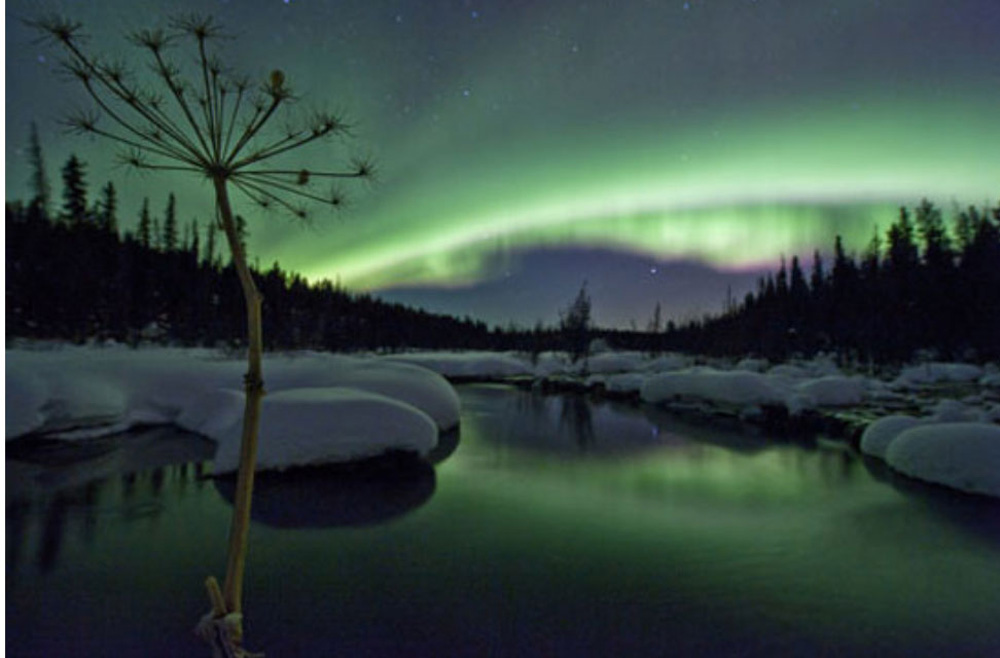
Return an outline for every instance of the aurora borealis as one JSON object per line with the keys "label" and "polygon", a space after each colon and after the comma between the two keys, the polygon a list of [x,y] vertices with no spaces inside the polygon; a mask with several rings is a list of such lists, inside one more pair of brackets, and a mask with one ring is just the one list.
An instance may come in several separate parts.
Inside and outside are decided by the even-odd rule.
{"label": "aurora borealis", "polygon": [[[761,0],[638,2],[406,1],[232,0],[214,3],[212,11],[238,38],[224,45],[225,58],[253,76],[281,67],[308,104],[344,109],[355,124],[355,137],[332,157],[371,153],[379,164],[379,181],[371,188],[349,189],[350,210],[310,228],[243,208],[251,224],[250,248],[263,264],[275,260],[312,278],[338,279],[351,289],[390,290],[387,296],[459,313],[458,298],[482,297],[476,313],[494,323],[552,321],[585,278],[593,292],[595,316],[600,324],[624,326],[631,317],[643,323],[658,300],[669,318],[719,307],[729,285],[742,295],[755,269],[774,266],[779,257],[828,249],[839,232],[853,250],[862,248],[876,227],[891,223],[897,206],[928,197],[944,205],[994,202],[1000,189],[1000,134],[995,117],[1000,104],[1000,9],[995,0],[847,0],[839,2]],[[87,161],[92,189],[113,178],[122,192],[121,223],[131,227],[143,196],[161,209],[169,190],[178,192],[181,216],[211,217],[209,186],[180,178],[141,177],[113,168],[113,149],[99,142],[62,134],[55,120],[81,98],[53,73],[54,49],[36,43],[18,19],[53,9],[85,22],[97,50],[125,53],[121,33],[184,11],[206,11],[204,1],[7,2],[7,199],[26,197],[27,124],[38,120],[53,188],[58,190],[58,168],[73,151]],[[712,285],[655,286],[650,278],[682,268]],[[515,295],[501,292],[508,281],[520,287]],[[329,155],[312,150],[315,163]]]}

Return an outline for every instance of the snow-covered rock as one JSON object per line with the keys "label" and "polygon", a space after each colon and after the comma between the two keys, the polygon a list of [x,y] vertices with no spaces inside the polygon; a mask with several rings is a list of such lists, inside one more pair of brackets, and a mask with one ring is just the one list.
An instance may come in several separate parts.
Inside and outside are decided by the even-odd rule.
{"label": "snow-covered rock", "polygon": [[801,379],[809,376],[809,371],[805,368],[801,366],[792,364],[780,364],[770,368],[766,373],[770,375],[794,379]]}
{"label": "snow-covered rock", "polygon": [[867,383],[864,378],[831,375],[811,379],[804,370],[791,366],[785,369],[773,368],[765,374],[746,370],[718,370],[710,368],[697,368],[653,375],[646,379],[641,390],[642,399],[647,402],[658,403],[677,398],[695,398],[718,404],[755,406],[760,405],[784,406],[793,414],[819,407],[846,406],[861,403],[865,397]]}
{"label": "snow-covered rock", "polygon": [[639,373],[624,373],[608,376],[604,379],[604,383],[606,390],[612,393],[618,393],[625,394],[638,393],[647,377]]}
{"label": "snow-covered rock", "polygon": [[[7,437],[22,435],[41,427],[45,421],[41,410],[47,399],[47,387],[42,379],[29,369],[12,364],[8,361],[6,369],[5,404],[6,433]],[[10,385],[15,381],[17,385]]]}
{"label": "snow-covered rock", "polygon": [[539,354],[534,369],[534,373],[536,377],[549,377],[568,373],[578,371],[582,364],[581,362],[576,365],[570,364],[569,359],[566,354],[559,352],[544,352]]}
{"label": "snow-covered rock", "polygon": [[592,374],[611,374],[635,371],[643,366],[646,360],[642,354],[634,352],[605,352],[588,357],[587,368]]}
{"label": "snow-covered rock", "polygon": [[[430,417],[412,406],[385,396],[349,388],[306,388],[284,390],[268,395],[263,399],[258,443],[257,470],[282,469],[289,467],[348,461],[379,455],[389,450],[407,450],[424,455],[436,446],[438,433],[437,426]],[[238,470],[242,424],[238,420],[227,427],[214,429],[208,436],[218,441],[219,446],[214,461],[214,471],[218,474]]]}
{"label": "snow-covered rock", "polygon": [[[241,425],[244,397],[239,389],[246,363],[203,350],[159,349],[144,350],[79,348],[69,347],[53,351],[13,350],[6,351],[6,437],[10,439],[32,433],[54,434],[64,439],[81,439],[121,431],[139,424],[173,424],[220,441],[220,470],[225,470],[228,442]],[[432,426],[434,435],[457,425],[460,411],[456,393],[442,376],[416,365],[319,353],[267,355],[264,361],[265,388],[263,425],[277,436],[283,431],[293,442],[269,441],[261,468],[372,456],[390,448],[429,451],[427,427]],[[366,422],[369,432],[360,431]]]}
{"label": "snow-covered rock", "polygon": [[906,388],[917,387],[924,385],[942,382],[973,382],[983,376],[983,369],[975,365],[956,363],[931,362],[908,367],[903,369],[895,381],[895,385]]}
{"label": "snow-covered rock", "polygon": [[741,371],[758,372],[758,373],[766,371],[769,366],[768,360],[753,358],[745,358],[736,363],[733,369]]}
{"label": "snow-covered rock", "polygon": [[399,354],[383,357],[383,361],[406,363],[429,369],[445,377],[480,378],[499,378],[528,375],[532,374],[532,368],[524,359],[508,353],[486,352],[416,352]]}
{"label": "snow-covered rock", "polygon": [[968,492],[1000,497],[1000,426],[990,424],[961,422],[957,423],[932,423],[906,430],[897,436],[889,445],[886,454],[886,461],[890,467],[908,476]]}
{"label": "snow-covered rock", "polygon": [[795,387],[796,392],[814,400],[816,406],[848,406],[861,403],[865,397],[866,389],[866,383],[864,379],[859,377],[847,377],[839,375],[828,375],[798,383]]}
{"label": "snow-covered rock", "polygon": [[643,370],[650,372],[666,372],[679,370],[690,367],[692,363],[691,357],[684,355],[673,353],[657,356],[643,365]]}
{"label": "snow-covered rock", "polygon": [[935,421],[951,423],[960,422],[972,422],[980,420],[981,415],[980,411],[969,406],[960,401],[952,399],[942,399],[933,404],[929,409],[931,418]]}
{"label": "snow-covered rock", "polygon": [[784,404],[786,392],[777,386],[772,377],[758,373],[743,371],[722,371],[711,369],[692,369],[683,371],[663,373],[651,376],[642,384],[641,397],[644,402],[658,403],[681,397],[693,397],[717,403],[739,405]]}
{"label": "snow-covered rock", "polygon": [[355,363],[354,367],[344,373],[343,378],[335,385],[348,387],[379,394],[404,402],[424,412],[443,430],[451,429],[459,425],[460,403],[454,388],[441,376],[426,369],[410,364],[382,363],[362,360]]}
{"label": "snow-covered rock", "polygon": [[928,421],[911,416],[903,415],[890,415],[878,419],[867,426],[862,434],[860,442],[860,449],[864,454],[885,460],[886,452],[892,441],[905,431],[926,423]]}

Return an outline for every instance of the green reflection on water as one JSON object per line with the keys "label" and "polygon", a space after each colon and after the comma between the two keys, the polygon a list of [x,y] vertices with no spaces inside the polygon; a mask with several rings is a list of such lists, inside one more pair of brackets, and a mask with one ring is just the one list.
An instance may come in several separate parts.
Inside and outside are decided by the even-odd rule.
{"label": "green reflection on water", "polygon": [[[246,597],[250,646],[278,655],[353,651],[365,655],[652,655],[742,651],[750,655],[876,652],[892,655],[983,654],[1000,647],[1000,535],[982,529],[997,508],[972,505],[936,493],[904,491],[873,478],[863,463],[848,453],[783,445],[758,437],[684,425],[652,411],[607,404],[581,405],[576,398],[537,396],[496,387],[462,387],[462,435],[456,452],[439,466],[431,498],[387,524],[358,527],[252,528]],[[18,472],[8,460],[7,589],[8,654],[28,655],[185,655],[198,648],[189,630],[206,605],[200,579],[221,569],[230,508],[213,484],[200,480],[193,466],[163,465],[108,477],[105,457],[84,468]],[[11,506],[12,483],[28,478],[38,489]]]}

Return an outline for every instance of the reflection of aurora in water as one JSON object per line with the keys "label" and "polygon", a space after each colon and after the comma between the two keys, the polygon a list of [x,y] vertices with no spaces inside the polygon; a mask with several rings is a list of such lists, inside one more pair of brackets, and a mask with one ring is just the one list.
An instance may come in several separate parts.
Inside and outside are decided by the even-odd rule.
{"label": "reflection of aurora in water", "polygon": [[[340,487],[320,485],[306,523],[290,529],[254,522],[247,575],[248,640],[274,655],[303,653],[385,655],[601,655],[662,656],[665,645],[680,654],[800,655],[877,653],[890,656],[955,656],[957,643],[971,655],[992,655],[1000,645],[994,621],[1000,610],[994,582],[1000,576],[998,536],[977,528],[995,519],[995,506],[971,505],[928,489],[916,496],[873,479],[860,461],[843,454],[772,444],[765,438],[695,428],[624,405],[587,403],[580,397],[542,397],[501,387],[462,386],[462,436],[454,453],[435,466],[433,494],[428,498],[427,479],[418,475],[379,525],[325,527],[323,506],[357,502]],[[203,648],[189,630],[206,605],[200,578],[221,568],[231,507],[193,465],[157,466],[147,461],[140,472],[109,477],[107,458],[81,454],[81,463],[47,466],[8,463],[7,655],[197,655]],[[182,447],[163,434],[146,438],[164,446]],[[275,488],[268,515],[279,510],[283,493]],[[190,458],[204,459],[204,445],[189,444]],[[304,482],[289,503],[298,504],[311,488]],[[329,519],[351,511],[330,509]]]}
{"label": "reflection of aurora in water", "polygon": [[[465,404],[475,409],[477,404],[502,405],[506,412],[481,419],[473,413],[463,427],[463,436],[483,436],[481,450],[495,449],[497,459],[511,469],[543,472],[547,495],[569,497],[596,495],[599,501],[611,494],[663,502],[684,499],[732,501],[763,500],[793,504],[810,497],[822,496],[852,480],[868,478],[860,462],[841,450],[808,450],[799,446],[771,444],[758,436],[734,434],[683,422],[653,406],[640,410],[630,405],[610,402],[596,403],[581,395],[544,396],[484,385],[466,393]],[[619,463],[615,468],[607,468],[609,458]]]}

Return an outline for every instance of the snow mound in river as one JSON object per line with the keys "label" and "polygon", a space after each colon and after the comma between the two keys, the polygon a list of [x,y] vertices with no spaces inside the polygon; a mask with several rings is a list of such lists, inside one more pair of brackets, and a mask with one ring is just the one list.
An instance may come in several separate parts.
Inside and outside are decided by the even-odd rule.
{"label": "snow mound in river", "polygon": [[[438,433],[437,426],[428,415],[405,403],[382,395],[346,388],[305,388],[284,390],[266,396],[263,401],[257,455],[257,470],[275,469],[360,459],[393,450],[404,450],[425,454],[436,446]],[[214,427],[206,435],[218,441],[219,447],[214,459],[214,469],[217,474],[238,470],[242,424],[237,416],[236,421],[225,427]],[[242,410],[243,396],[239,394],[236,407]]]}
{"label": "snow mound in river", "polygon": [[886,452],[886,461],[890,467],[910,477],[947,486],[967,492],[1000,497],[1000,426],[983,423],[962,422],[958,423],[930,423],[909,429],[901,433],[890,443]]}
{"label": "snow mound in river", "polygon": [[[118,432],[139,424],[173,424],[219,441],[216,470],[221,473],[235,466],[244,399],[240,384],[246,363],[203,350],[66,348],[55,350],[7,350],[6,355],[6,439],[43,434],[71,440]],[[344,461],[378,455],[388,450],[410,450],[423,454],[434,448],[438,431],[452,428],[458,424],[459,402],[453,387],[439,374],[410,364],[318,353],[299,353],[287,355],[267,355],[263,364],[267,392],[263,402],[259,468],[279,468],[308,463]]]}

